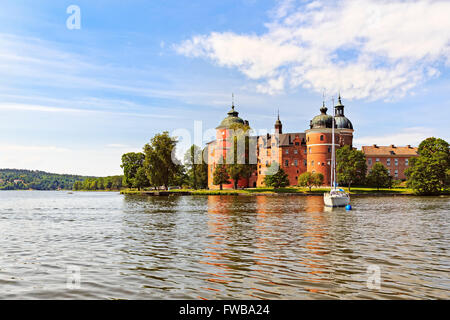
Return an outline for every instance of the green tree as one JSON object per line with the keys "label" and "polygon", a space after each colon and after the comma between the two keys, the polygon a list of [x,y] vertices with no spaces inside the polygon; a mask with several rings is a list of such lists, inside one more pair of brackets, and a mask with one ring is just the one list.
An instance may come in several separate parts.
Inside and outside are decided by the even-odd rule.
{"label": "green tree", "polygon": [[250,164],[250,152],[253,152],[250,149],[250,140],[249,133],[250,127],[247,125],[239,124],[235,124],[230,127],[232,134],[228,138],[231,143],[232,148],[230,150],[232,153],[233,158],[228,161],[227,170],[230,177],[233,181],[233,185],[234,189],[237,189],[239,179],[248,179],[256,169],[256,164]]}
{"label": "green tree", "polygon": [[208,168],[206,163],[203,157],[204,153],[207,152],[206,148],[203,150],[199,147],[193,144],[186,153],[184,157],[184,164],[186,168],[187,182],[190,187],[194,189],[203,189],[207,187],[207,172]]}
{"label": "green tree", "polygon": [[103,178],[99,178],[98,181],[98,189],[101,190],[105,190],[104,178],[103,180]]}
{"label": "green tree", "polygon": [[178,170],[175,175],[172,181],[171,182],[172,185],[184,187],[182,186],[189,186],[190,180],[188,174],[187,174],[185,166],[181,165],[178,165],[177,170]]}
{"label": "green tree", "polygon": [[324,181],[324,175],[321,173],[314,173],[312,174],[313,182],[313,186],[318,187],[322,186]]}
{"label": "green tree", "polygon": [[213,183],[214,185],[218,185],[220,186],[220,190],[223,190],[223,184],[228,184],[230,183],[229,179],[230,179],[226,166],[225,161],[226,160],[222,159],[222,163],[218,163],[213,173]]}
{"label": "green tree", "polygon": [[378,162],[373,165],[373,166],[371,170],[367,176],[367,182],[369,185],[377,188],[377,190],[382,187],[390,187],[392,183],[392,178],[389,174],[388,169],[382,164]]}
{"label": "green tree", "polygon": [[130,188],[132,187],[134,183],[134,179],[139,168],[143,166],[145,158],[145,154],[141,153],[130,152],[123,155],[122,156],[122,162],[121,167],[124,171],[124,184]]}
{"label": "green tree", "polygon": [[148,187],[150,185],[147,177],[146,172],[144,167],[139,167],[133,180],[134,182],[133,187],[138,188],[139,192],[142,188]]}
{"label": "green tree", "polygon": [[426,139],[420,143],[418,150],[419,156],[410,160],[410,168],[404,171],[408,178],[408,186],[412,188],[416,193],[426,195],[432,195],[441,193],[449,188],[449,178],[450,158],[449,145],[445,140],[432,137]]}
{"label": "green tree", "polygon": [[196,171],[198,187],[201,189],[207,189],[208,187],[208,166],[207,162],[208,150],[206,146],[202,151],[202,163],[196,167]]}
{"label": "green tree", "polygon": [[90,188],[90,190],[94,190],[94,191],[98,189],[98,182],[97,180],[93,180],[91,183]]}
{"label": "green tree", "polygon": [[305,172],[298,176],[298,186],[303,187],[308,187],[310,192],[313,186],[320,186],[323,184],[324,178],[323,174],[319,173],[318,173]]}
{"label": "green tree", "polygon": [[112,189],[119,190],[122,188],[123,184],[123,176],[113,176],[112,179]]}
{"label": "green tree", "polygon": [[76,181],[73,186],[73,190],[76,191],[78,191],[82,189],[82,182],[80,181]]}
{"label": "green tree", "polygon": [[180,165],[172,155],[174,155],[177,142],[175,138],[170,137],[168,132],[166,131],[161,134],[155,135],[151,140],[150,144],[146,144],[144,147],[144,152],[145,156],[144,165],[150,184],[155,187],[164,186],[166,190],[171,182],[173,182],[180,170]]}
{"label": "green tree", "polygon": [[340,148],[336,151],[336,160],[337,164],[336,168],[337,174],[337,181],[341,184],[348,185],[349,192],[352,184],[363,183],[366,176],[367,167],[366,162],[365,156],[363,152],[352,148],[347,145]]}
{"label": "green tree", "polygon": [[277,167],[276,163],[275,162],[269,167],[268,174],[264,178],[264,184],[269,187],[272,187],[276,189],[283,187],[285,187],[289,185],[289,180],[288,176],[284,170],[279,166],[278,167],[278,171],[274,174],[270,174],[273,173],[270,169],[270,167]]}

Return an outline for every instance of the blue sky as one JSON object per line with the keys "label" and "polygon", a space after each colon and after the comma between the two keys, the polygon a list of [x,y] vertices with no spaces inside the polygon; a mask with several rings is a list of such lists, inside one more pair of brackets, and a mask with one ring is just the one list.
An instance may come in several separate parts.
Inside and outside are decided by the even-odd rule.
{"label": "blue sky", "polygon": [[[232,91],[239,113],[257,130],[271,130],[279,107],[285,132],[305,131],[312,117],[319,113],[324,88],[328,107],[332,97],[341,91],[347,114],[355,128],[355,145],[380,144],[416,145],[425,137],[436,136],[449,140],[450,82],[450,6],[448,1],[275,1],[106,1],[53,1],[10,0],[1,2],[0,23],[0,167],[36,169],[54,172],[99,175],[121,174],[120,157],[122,153],[139,150],[156,132],[194,129],[194,121],[202,121],[204,130],[214,128],[229,110]],[[75,4],[81,9],[81,30],[68,30],[66,8]]]}

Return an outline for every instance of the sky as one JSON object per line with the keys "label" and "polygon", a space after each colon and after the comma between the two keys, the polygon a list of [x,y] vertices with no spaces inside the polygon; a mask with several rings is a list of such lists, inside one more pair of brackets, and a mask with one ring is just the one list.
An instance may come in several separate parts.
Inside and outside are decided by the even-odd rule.
{"label": "sky", "polygon": [[[180,149],[192,142],[205,143],[213,139],[214,129],[230,109],[233,92],[236,109],[256,132],[272,130],[279,109],[284,132],[301,132],[308,129],[310,120],[318,113],[324,99],[329,109],[340,91],[347,116],[354,125],[354,145],[416,145],[431,135],[450,141],[450,0],[344,0],[340,1],[250,0],[207,1],[141,0],[69,0],[3,0],[0,12],[0,168],[20,168],[62,173],[102,176],[121,174],[121,154],[128,152],[138,152],[157,133],[165,131],[180,138]],[[202,135],[188,137],[200,123]],[[68,10],[73,4],[79,8],[79,21],[75,11]]]}

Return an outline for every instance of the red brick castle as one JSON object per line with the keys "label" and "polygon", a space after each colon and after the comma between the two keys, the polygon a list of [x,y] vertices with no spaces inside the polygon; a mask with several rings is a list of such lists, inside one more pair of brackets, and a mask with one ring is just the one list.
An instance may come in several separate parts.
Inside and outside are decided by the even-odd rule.
{"label": "red brick castle", "polygon": [[[303,132],[283,133],[282,126],[279,116],[275,123],[273,134],[251,137],[256,140],[256,149],[257,169],[249,179],[242,179],[238,181],[238,187],[257,187],[264,186],[263,182],[267,168],[274,162],[278,163],[288,175],[291,185],[297,185],[298,176],[306,171],[313,172],[321,172],[324,176],[324,183],[330,186],[330,171],[332,143],[332,115],[327,114],[328,109],[323,105],[320,109],[321,114],[314,117],[310,122],[310,128]],[[213,172],[222,157],[226,158],[226,154],[230,147],[230,128],[235,124],[248,125],[248,121],[240,118],[233,104],[227,116],[216,129],[216,139],[208,144],[208,185],[210,189],[216,189],[220,187],[213,184]],[[340,147],[346,145],[352,146],[353,134],[353,126],[351,122],[344,114],[344,107],[339,96],[338,103],[335,107],[335,146]],[[231,184],[222,186],[226,188],[233,188],[233,181]]]}
{"label": "red brick castle", "polygon": [[[305,172],[318,172],[324,174],[324,185],[331,185],[330,176],[332,141],[332,131],[333,117],[327,113],[328,109],[323,105],[320,109],[320,114],[314,117],[310,122],[310,128],[303,132],[283,133],[279,114],[274,126],[274,133],[251,137],[256,145],[255,149],[257,168],[249,179],[240,179],[237,186],[242,188],[263,186],[268,167],[276,161],[287,174],[291,186],[297,185],[298,176]],[[241,119],[233,104],[227,116],[216,129],[216,140],[207,143],[208,157],[208,188],[217,190],[219,186],[213,184],[213,177],[214,169],[221,159],[225,158],[230,149],[232,132],[230,128],[237,124],[242,125],[248,125],[249,121]],[[335,147],[337,148],[348,145],[352,148],[354,128],[351,122],[344,114],[344,106],[339,95],[338,104],[334,106],[335,120]],[[390,152],[388,156],[392,158],[392,165],[397,167],[392,169],[392,175],[397,179],[405,178],[403,172],[408,165],[408,159],[413,156],[417,156],[417,148],[407,147],[396,147],[396,153]],[[372,154],[373,148],[363,147],[363,152],[370,150],[367,160],[369,171],[372,166],[372,156],[376,162],[381,158],[387,158],[384,152],[377,153],[377,157]],[[223,185],[223,188],[229,189],[233,188],[233,181],[228,185]],[[376,150],[386,150],[383,146]],[[384,164],[390,164],[390,160]]]}

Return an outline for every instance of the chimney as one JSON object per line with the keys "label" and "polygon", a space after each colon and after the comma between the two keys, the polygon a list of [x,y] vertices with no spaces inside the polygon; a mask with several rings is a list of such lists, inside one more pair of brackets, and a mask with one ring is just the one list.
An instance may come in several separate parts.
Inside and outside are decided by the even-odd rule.
{"label": "chimney", "polygon": [[375,148],[377,148],[379,147],[375,144],[373,144],[374,149]]}
{"label": "chimney", "polygon": [[395,148],[395,145],[393,144],[390,145],[391,148]]}
{"label": "chimney", "polygon": [[407,145],[407,148],[411,148],[411,145]]}

